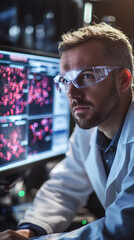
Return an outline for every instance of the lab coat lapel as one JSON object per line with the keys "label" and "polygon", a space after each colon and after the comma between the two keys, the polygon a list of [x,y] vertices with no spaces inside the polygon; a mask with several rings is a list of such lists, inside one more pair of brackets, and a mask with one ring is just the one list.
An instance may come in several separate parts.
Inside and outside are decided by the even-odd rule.
{"label": "lab coat lapel", "polygon": [[90,179],[92,185],[102,204],[103,205],[104,205],[104,201],[105,195],[104,197],[105,191],[105,189],[107,177],[106,176],[104,167],[101,156],[96,144],[96,139],[97,129],[96,132],[90,142],[90,147],[88,156],[85,163],[85,168]]}
{"label": "lab coat lapel", "polygon": [[[113,202],[116,197],[117,193],[117,189],[116,188],[117,184],[117,180],[119,183],[119,175],[124,166],[128,164],[129,156],[127,156],[126,147],[127,146],[133,142],[134,142],[134,137],[133,130],[131,126],[133,126],[134,114],[134,102],[131,103],[133,104],[131,104],[125,120],[122,130],[121,135],[119,140],[115,157],[110,173],[108,179],[106,187],[106,200],[105,205],[106,207]],[[125,166],[124,171],[128,168],[126,167]]]}
{"label": "lab coat lapel", "polygon": [[119,143],[118,146],[114,161],[110,171],[106,186],[106,200],[105,205],[106,207],[114,201],[116,197],[117,193],[116,184],[117,179],[118,181],[118,176],[122,169],[126,158],[125,148]]}

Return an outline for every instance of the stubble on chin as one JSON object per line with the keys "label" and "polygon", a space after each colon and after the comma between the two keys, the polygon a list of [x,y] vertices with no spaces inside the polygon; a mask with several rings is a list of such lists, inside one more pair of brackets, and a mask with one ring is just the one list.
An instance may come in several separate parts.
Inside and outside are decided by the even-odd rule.
{"label": "stubble on chin", "polygon": [[90,129],[96,126],[98,126],[101,121],[100,120],[100,115],[99,115],[96,113],[94,113],[92,117],[87,117],[87,115],[80,113],[79,112],[76,116],[74,112],[73,111],[72,115],[76,123],[80,128],[85,129]]}

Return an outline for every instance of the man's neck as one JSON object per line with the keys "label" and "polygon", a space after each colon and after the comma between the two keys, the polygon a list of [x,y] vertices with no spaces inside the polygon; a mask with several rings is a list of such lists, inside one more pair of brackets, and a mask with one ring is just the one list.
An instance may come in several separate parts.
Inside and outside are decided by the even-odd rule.
{"label": "man's neck", "polygon": [[117,110],[113,115],[106,119],[103,123],[98,126],[98,129],[104,133],[109,139],[113,139],[114,135],[115,136],[119,129],[122,125],[124,121],[130,105],[131,103],[131,99],[130,102],[129,100],[127,104],[126,102],[121,104],[119,109],[117,109]]}

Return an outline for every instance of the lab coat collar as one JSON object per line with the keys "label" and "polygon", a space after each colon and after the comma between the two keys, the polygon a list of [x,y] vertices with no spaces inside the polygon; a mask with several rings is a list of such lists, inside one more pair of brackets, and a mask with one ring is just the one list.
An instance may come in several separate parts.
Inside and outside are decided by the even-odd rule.
{"label": "lab coat collar", "polygon": [[122,130],[120,138],[120,140],[123,146],[124,145],[125,145],[129,143],[134,142],[134,134],[133,129],[132,129],[129,127],[126,126],[133,126],[134,118],[134,100],[130,105],[129,110],[128,108],[128,112],[125,119]]}
{"label": "lab coat collar", "polygon": [[116,154],[109,175],[106,186],[106,199],[105,206],[107,207],[116,197],[115,184],[118,177],[127,159],[126,152],[126,145],[130,143],[134,142],[134,136],[133,129],[130,128],[132,127],[126,127],[129,126],[133,126],[134,116],[134,102],[132,102],[132,104],[130,106],[124,122],[120,137],[118,142]]}
{"label": "lab coat collar", "polygon": [[105,171],[100,152],[96,144],[97,128],[98,127],[94,128],[94,133],[92,139],[90,140],[89,147],[89,153],[87,158],[85,162],[85,167],[88,175],[90,179],[91,183],[103,206],[106,207],[116,198],[115,183],[116,180],[125,162],[126,156],[126,144],[131,143],[129,142],[134,142],[134,138],[133,129],[127,128],[128,124],[129,126],[133,126],[134,116],[134,101],[130,106],[130,107],[123,125],[122,131],[120,136],[114,161],[111,170],[107,179]]}
{"label": "lab coat collar", "polygon": [[104,206],[104,197],[105,189],[107,178],[104,167],[101,156],[100,152],[96,144],[97,128],[96,129],[95,127],[93,136],[90,142],[89,149],[89,153],[85,163],[85,168],[90,179],[92,185],[95,191],[98,196],[99,199],[103,206]]}

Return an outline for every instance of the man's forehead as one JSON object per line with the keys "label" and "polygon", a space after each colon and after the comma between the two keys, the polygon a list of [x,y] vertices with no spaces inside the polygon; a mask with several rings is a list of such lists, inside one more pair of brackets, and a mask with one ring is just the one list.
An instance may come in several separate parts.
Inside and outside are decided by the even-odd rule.
{"label": "man's forehead", "polygon": [[83,61],[83,57],[78,54],[76,55],[77,54],[63,53],[63,55],[62,55],[60,63],[61,69],[64,69],[68,71],[68,70],[76,68],[81,67]]}
{"label": "man's forehead", "polygon": [[61,57],[60,66],[62,72],[67,71],[75,69],[78,69],[91,66],[102,65],[102,64],[105,65],[104,62],[104,50],[102,44],[101,45],[100,42],[93,41],[95,42],[91,42],[83,44],[64,52],[63,53]]}

